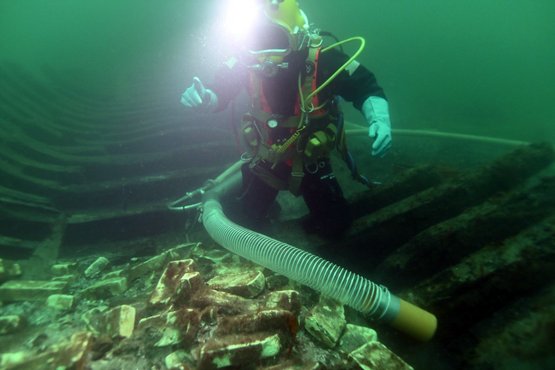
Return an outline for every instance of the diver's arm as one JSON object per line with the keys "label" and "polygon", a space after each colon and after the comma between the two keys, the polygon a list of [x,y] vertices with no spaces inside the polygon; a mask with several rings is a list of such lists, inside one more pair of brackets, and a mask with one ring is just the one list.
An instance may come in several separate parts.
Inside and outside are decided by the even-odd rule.
{"label": "diver's arm", "polygon": [[225,61],[221,67],[217,70],[212,83],[206,85],[214,92],[218,98],[218,103],[215,109],[216,112],[224,110],[235,97],[237,97],[244,87],[247,86],[248,80],[248,71],[237,59],[232,57]]}
{"label": "diver's arm", "polygon": [[[346,100],[352,102],[354,106],[362,113],[366,121],[369,125],[369,136],[374,140],[372,146],[372,155],[377,156],[384,156],[387,151],[391,146],[391,127],[388,103],[383,89],[378,85],[377,80],[373,73],[358,62],[354,61],[335,79],[331,86],[331,93],[340,96]],[[320,78],[325,78],[327,73],[332,73],[349,60],[348,56],[336,50],[330,50],[322,55],[321,59],[323,76]]]}
{"label": "diver's arm", "polygon": [[205,88],[199,77],[194,77],[192,85],[184,91],[181,97],[181,104],[185,106],[186,109],[204,113],[214,112],[218,106],[218,96],[210,89]]}
{"label": "diver's arm", "polygon": [[[355,108],[362,111],[362,107],[367,98],[371,96],[382,97],[380,98],[387,99],[382,88],[378,83],[375,75],[364,66],[357,61],[353,61],[346,69],[335,78],[330,87],[331,94],[340,96],[347,101],[352,102]],[[318,82],[323,82],[349,60],[349,56],[341,52],[336,49],[332,49],[321,54],[319,65],[318,78]]]}
{"label": "diver's arm", "polygon": [[197,112],[208,113],[217,112],[225,109],[231,100],[237,96],[246,82],[246,75],[244,70],[232,58],[227,61],[217,71],[212,82],[205,86],[199,78],[195,77],[192,84],[182,95],[181,102],[186,108]]}

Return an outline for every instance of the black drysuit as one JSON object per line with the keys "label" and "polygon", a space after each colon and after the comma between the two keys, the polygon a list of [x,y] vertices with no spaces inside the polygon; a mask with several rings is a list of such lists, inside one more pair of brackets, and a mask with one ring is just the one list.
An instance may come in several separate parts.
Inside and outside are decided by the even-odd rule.
{"label": "black drysuit", "polygon": [[[310,211],[310,216],[303,222],[307,231],[317,232],[326,237],[338,237],[350,226],[352,219],[348,206],[338,182],[334,175],[328,158],[322,158],[316,167],[309,168],[305,167],[300,189],[302,195]],[[284,61],[288,63],[288,68],[280,71],[274,77],[262,77],[262,85],[263,93],[273,113],[285,117],[294,115],[298,97],[298,76],[300,71],[306,74],[307,52],[297,52],[289,54]],[[360,110],[366,99],[371,96],[385,97],[383,90],[377,83],[375,76],[360,64],[357,68],[348,68],[319,94],[319,100],[323,102],[336,96],[353,103],[354,107]],[[247,165],[242,168],[243,176],[242,212],[244,219],[240,221],[256,229],[259,223],[264,220],[278,193],[277,189],[273,188],[250,172]],[[219,110],[223,110],[250,82],[249,71],[245,64],[238,61],[234,63],[227,63],[219,69],[212,84],[208,86],[218,97]],[[338,50],[333,49],[319,55],[316,81],[318,86],[325,81],[350,58]],[[291,167],[285,163],[281,163],[272,170],[275,176],[287,182],[291,172]],[[280,139],[279,127],[275,138]],[[291,135],[288,131],[283,135]]]}

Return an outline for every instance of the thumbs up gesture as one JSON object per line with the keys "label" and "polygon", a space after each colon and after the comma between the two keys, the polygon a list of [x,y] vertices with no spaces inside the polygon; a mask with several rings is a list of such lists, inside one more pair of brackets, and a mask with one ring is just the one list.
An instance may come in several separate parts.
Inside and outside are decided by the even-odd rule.
{"label": "thumbs up gesture", "polygon": [[181,97],[181,103],[189,110],[206,113],[213,112],[216,108],[218,104],[218,99],[216,95],[212,90],[205,88],[202,82],[198,77],[194,77],[192,85],[188,88],[184,92]]}

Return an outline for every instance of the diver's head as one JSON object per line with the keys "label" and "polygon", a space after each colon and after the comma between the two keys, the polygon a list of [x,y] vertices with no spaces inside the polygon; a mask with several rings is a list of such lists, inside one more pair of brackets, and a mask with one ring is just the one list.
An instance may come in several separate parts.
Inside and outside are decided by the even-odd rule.
{"label": "diver's head", "polygon": [[307,17],[300,8],[297,0],[245,0],[234,2],[236,7],[231,7],[228,15],[234,24],[231,28],[237,48],[261,63],[271,61],[275,63],[281,63],[288,54],[300,51],[308,48],[311,39]]}
{"label": "diver's head", "polygon": [[306,37],[309,32],[309,26],[307,17],[300,8],[297,0],[258,0],[261,5],[261,12],[263,15],[262,27],[267,27],[271,29],[275,29],[275,32],[283,32],[288,39],[288,47],[292,50],[299,50],[307,45]]}

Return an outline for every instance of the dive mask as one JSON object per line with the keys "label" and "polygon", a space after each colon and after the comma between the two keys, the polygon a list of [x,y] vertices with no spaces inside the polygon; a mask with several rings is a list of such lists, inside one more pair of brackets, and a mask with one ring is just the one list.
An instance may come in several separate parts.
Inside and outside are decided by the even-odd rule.
{"label": "dive mask", "polygon": [[244,47],[249,57],[254,63],[248,67],[270,77],[275,76],[279,70],[289,68],[289,64],[283,60],[293,52],[302,50],[308,47],[310,43],[310,36],[308,30],[304,28],[297,28],[294,33],[290,33],[287,29],[265,17],[261,17],[254,26],[252,35]]}

